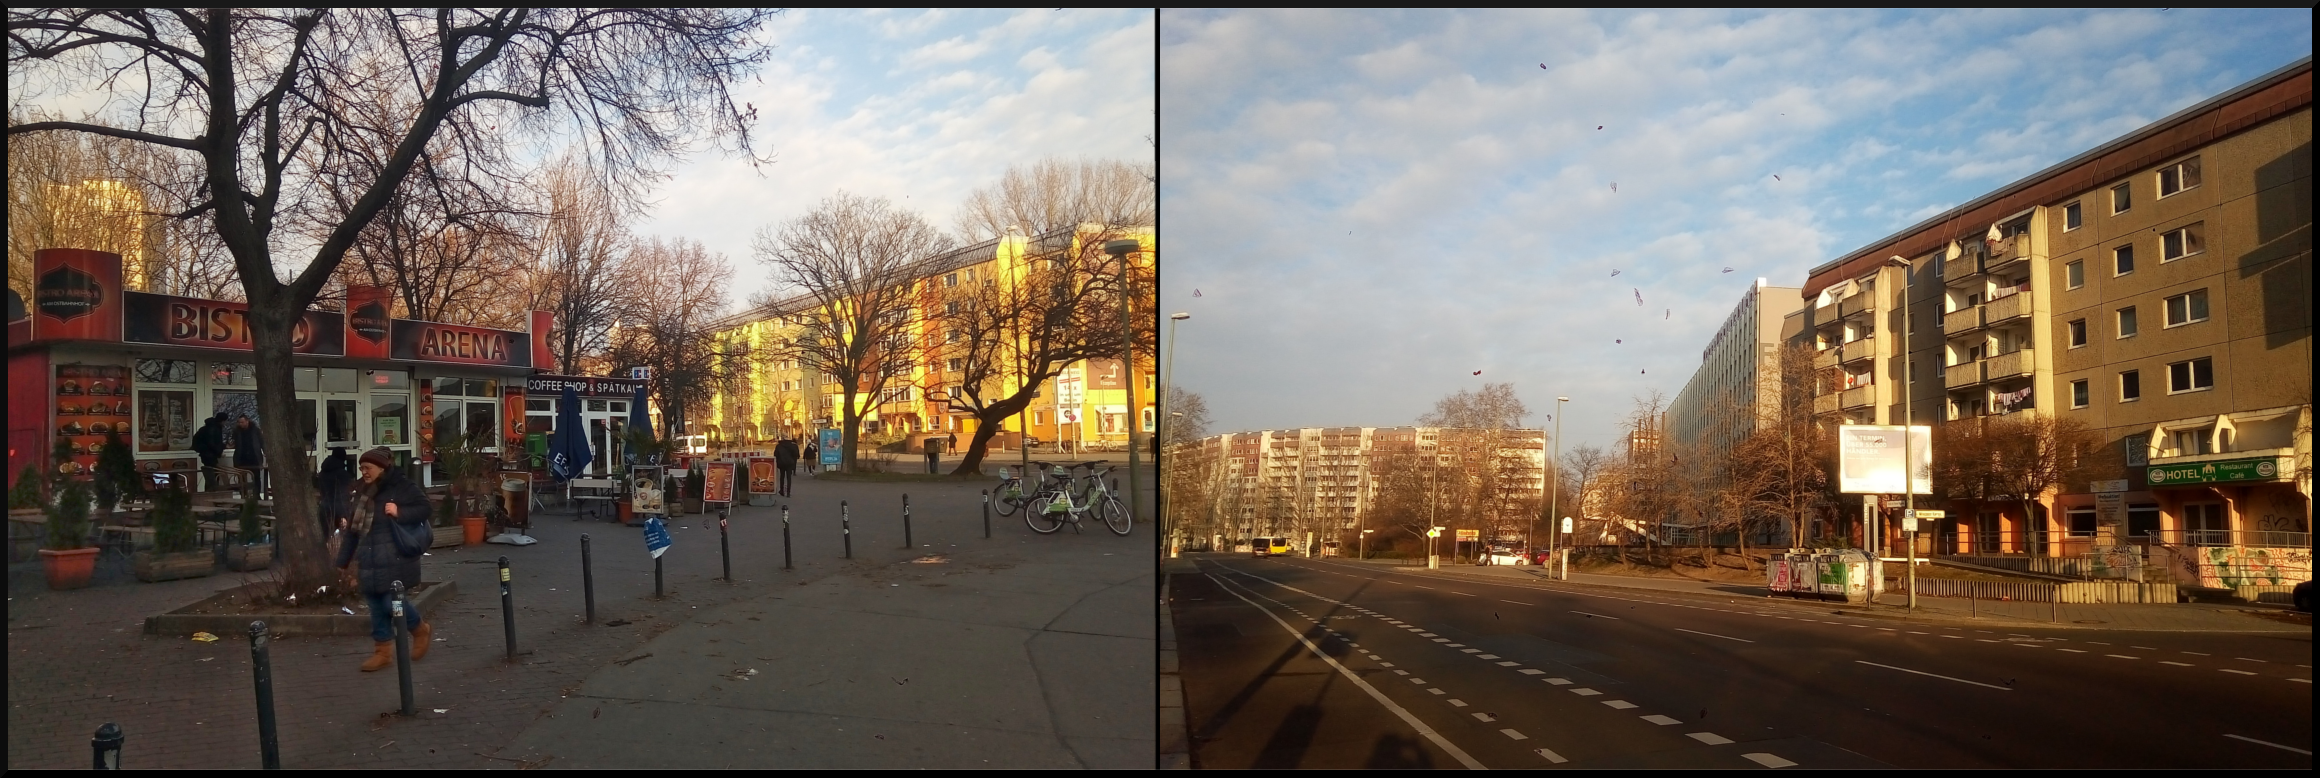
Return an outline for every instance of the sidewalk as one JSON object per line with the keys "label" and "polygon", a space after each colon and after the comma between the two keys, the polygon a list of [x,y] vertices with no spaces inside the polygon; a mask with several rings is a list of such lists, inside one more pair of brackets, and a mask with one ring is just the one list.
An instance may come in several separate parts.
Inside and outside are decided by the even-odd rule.
{"label": "sidewalk", "polygon": [[1191,769],[1190,738],[1168,582],[1170,576],[1197,574],[1197,565],[1187,559],[1173,559],[1161,558],[1160,563],[1163,580],[1158,623],[1160,632],[1160,708],[1160,769]]}
{"label": "sidewalk", "polygon": [[1545,568],[1530,566],[1456,566],[1434,571],[1393,561],[1339,559],[1345,563],[1370,565],[1410,574],[1464,576],[1506,581],[1605,587],[1730,598],[1745,597],[1764,602],[1784,602],[1847,609],[1861,616],[1936,623],[1996,621],[2022,627],[2204,632],[2311,633],[2309,618],[2298,624],[2256,616],[2291,613],[2277,608],[2203,604],[2063,604],[1919,597],[1915,615],[1908,613],[1906,593],[1886,592],[1868,606],[1771,596],[1764,585],[1578,573],[1571,573],[1567,582],[1549,580]]}
{"label": "sidewalk", "polygon": [[[1152,525],[1122,539],[1095,527],[1088,535],[1035,536],[1018,517],[992,517],[992,539],[984,540],[978,483],[835,483],[800,477],[791,512],[795,571],[783,571],[779,508],[735,508],[730,522],[735,582],[722,582],[714,516],[680,516],[671,522],[675,545],[664,555],[666,599],[654,600],[652,566],[638,529],[551,514],[534,517],[533,547],[487,545],[435,553],[424,560],[426,580],[456,580],[461,594],[425,616],[436,625],[434,652],[414,666],[419,716],[399,718],[395,671],[361,674],[354,668],[371,649],[365,638],[281,638],[273,643],[274,686],[283,764],[290,768],[391,767],[1151,767],[1155,757]],[[88,762],[88,737],[103,722],[119,722],[126,735],[123,763],[136,768],[257,768],[259,753],[247,638],[236,634],[215,643],[140,636],[141,619],[242,582],[240,573],[159,584],[124,583],[71,592],[46,592],[35,563],[10,569],[8,768],[80,768]],[[505,662],[495,560],[505,554],[513,564],[520,662]],[[578,537],[592,534],[597,624],[582,625]],[[849,500],[854,559],[843,559],[838,501]],[[902,549],[901,496],[910,494],[914,548]],[[945,556],[940,565],[909,562],[930,553]]]}

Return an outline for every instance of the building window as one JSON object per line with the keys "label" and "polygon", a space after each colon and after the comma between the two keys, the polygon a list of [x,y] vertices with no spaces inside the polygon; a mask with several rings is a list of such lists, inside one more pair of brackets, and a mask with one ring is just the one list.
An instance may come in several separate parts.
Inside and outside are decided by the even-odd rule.
{"label": "building window", "polygon": [[952,358],[947,360],[947,369],[952,372],[963,372],[963,368],[964,362],[963,358]]}
{"label": "building window", "polygon": [[2117,321],[2117,338],[2124,338],[2131,337],[2137,334],[2138,330],[2137,316],[2135,307],[2130,306],[2116,311]]}
{"label": "building window", "polygon": [[2072,349],[2085,346],[2087,342],[2087,324],[2085,319],[2068,322],[2069,345]]}
{"label": "building window", "polygon": [[2084,285],[2084,270],[2082,261],[2073,261],[2066,264],[2065,268],[2066,282],[2066,289],[2076,289]]}
{"label": "building window", "polygon": [[2064,232],[2077,230],[2082,224],[2082,213],[2081,204],[2075,202],[2064,206]]}
{"label": "building window", "polygon": [[2113,209],[2113,214],[2123,213],[2131,208],[2131,183],[2122,183],[2111,190]]}
{"label": "building window", "polygon": [[2158,171],[2158,196],[2162,199],[2180,192],[2198,187],[2200,183],[2200,162],[2198,157],[2193,157],[2163,168]]}
{"label": "building window", "polygon": [[947,288],[954,287],[958,285],[959,278],[958,274],[954,272],[946,275],[943,281],[943,286]]}
{"label": "building window", "polygon": [[2200,253],[2204,250],[2203,239],[2203,223],[2196,223],[2164,233],[2162,240],[2162,261],[2170,261]]}
{"label": "building window", "polygon": [[2085,408],[2089,403],[2089,380],[2081,379],[2070,382],[2070,400],[2072,408]]}
{"label": "building window", "polygon": [[2140,400],[2140,392],[2139,371],[2131,370],[2119,373],[2119,394],[2121,402],[2131,402]]}
{"label": "building window", "polygon": [[2212,358],[2200,358],[2183,362],[2169,364],[2169,394],[2212,389],[2213,383]]}
{"label": "building window", "polygon": [[1033,411],[1033,422],[1035,426],[1043,426],[1047,424],[1047,411]]}
{"label": "building window", "polygon": [[2122,276],[2134,271],[2134,255],[2132,243],[2114,248],[2114,276]]}
{"label": "building window", "polygon": [[2207,291],[2203,289],[2165,299],[2166,321],[2164,327],[2173,327],[2207,320],[2209,316],[2209,308]]}
{"label": "building window", "polygon": [[2174,456],[2191,456],[2215,453],[2209,428],[2175,430],[2173,434],[2174,438]]}

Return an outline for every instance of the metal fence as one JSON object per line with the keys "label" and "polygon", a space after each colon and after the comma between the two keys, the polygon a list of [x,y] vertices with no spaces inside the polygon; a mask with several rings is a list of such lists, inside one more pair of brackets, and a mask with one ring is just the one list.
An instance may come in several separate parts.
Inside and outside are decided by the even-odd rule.
{"label": "metal fence", "polygon": [[[2118,581],[2059,583],[2026,583],[1992,582],[1921,577],[1916,578],[1917,591],[1920,596],[1970,598],[2035,602],[2058,602],[2070,604],[2113,603],[2176,603],[2178,598],[2177,587],[2170,584],[2140,584]],[[1907,577],[1888,577],[1887,590],[1897,592],[1908,591]]]}

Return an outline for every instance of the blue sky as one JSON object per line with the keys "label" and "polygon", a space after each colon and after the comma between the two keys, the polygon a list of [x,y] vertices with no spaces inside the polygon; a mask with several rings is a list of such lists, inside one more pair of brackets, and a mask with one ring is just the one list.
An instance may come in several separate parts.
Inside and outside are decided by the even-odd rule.
{"label": "blue sky", "polygon": [[1673,398],[1700,362],[1700,351],[1751,283],[1797,287],[1811,267],[2312,53],[2309,10],[2212,10],[2031,11],[1166,11],[1161,18],[1163,307],[1193,314],[1181,327],[1175,381],[1206,398],[1217,431],[1332,425],[1388,426],[1410,423],[1439,397],[1488,382],[1512,382],[1543,427],[1556,395],[1569,395],[1564,443],[1609,445],[1634,396],[1655,389]]}
{"label": "blue sky", "polygon": [[761,77],[742,84],[735,97],[758,107],[760,150],[774,153],[777,163],[758,171],[733,158],[705,151],[676,167],[646,218],[634,227],[639,234],[698,239],[736,266],[738,285],[726,295],[735,304],[771,282],[751,253],[750,238],[759,228],[797,219],[840,190],[890,199],[925,216],[939,229],[954,229],[953,209],[973,190],[993,184],[1010,165],[1027,165],[1046,157],[1085,157],[1147,162],[1154,157],[1154,12],[1150,9],[1036,9],[851,10],[790,9],[760,33],[777,46]]}

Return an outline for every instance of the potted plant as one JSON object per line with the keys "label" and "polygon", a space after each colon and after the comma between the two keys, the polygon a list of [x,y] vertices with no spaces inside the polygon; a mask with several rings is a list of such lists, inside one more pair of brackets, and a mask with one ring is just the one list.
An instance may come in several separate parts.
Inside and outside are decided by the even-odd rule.
{"label": "potted plant", "polygon": [[684,478],[684,486],[683,491],[685,510],[689,513],[698,514],[704,512],[702,498],[705,487],[705,472],[697,465],[692,469],[688,470]]}
{"label": "potted plant", "polygon": [[[190,495],[171,489],[158,496],[153,518],[155,548],[133,554],[132,568],[140,581],[155,582],[208,576],[214,572],[216,560],[213,551],[199,549],[194,518],[190,506]],[[241,509],[247,525],[254,526],[257,507],[254,500],[245,500]]]}
{"label": "potted plant", "polygon": [[[243,572],[261,570],[270,566],[274,548],[271,537],[266,534],[260,525],[255,501],[245,501],[240,512],[236,540],[226,546],[226,562],[229,569]],[[187,526],[191,526],[190,495],[176,489],[166,489],[155,500],[155,519],[157,530],[166,512],[174,522],[177,513],[182,512]]]}
{"label": "potted plant", "polygon": [[482,451],[482,441],[475,437],[457,436],[437,448],[437,461],[451,483],[451,498],[437,517],[437,546],[445,545],[444,530],[449,528],[453,534],[447,545],[459,545],[462,541],[476,545],[482,543],[485,523],[480,504],[485,489],[483,481],[489,467],[489,460]]}
{"label": "potted plant", "polygon": [[670,516],[677,516],[686,514],[684,501],[682,495],[684,480],[679,476],[672,474],[663,478],[663,493],[665,500],[666,513]]}
{"label": "potted plant", "polygon": [[58,500],[46,510],[47,528],[45,547],[40,552],[48,583],[52,590],[79,589],[87,585],[93,573],[95,557],[99,549],[89,545],[87,539],[91,506],[94,496],[88,483],[71,479],[59,491]]}
{"label": "potted plant", "polygon": [[[434,510],[430,523],[432,534],[430,548],[458,547],[462,544],[463,532],[456,519],[459,501],[455,493],[446,493],[441,502]],[[374,515],[374,521],[380,520]]]}
{"label": "potted plant", "polygon": [[46,482],[39,466],[35,464],[27,464],[9,493],[9,508],[12,513],[22,511],[40,511],[45,505],[45,492]]}
{"label": "potted plant", "polygon": [[92,483],[99,511],[110,516],[123,501],[144,497],[144,479],[136,472],[134,456],[130,447],[119,434],[110,434],[101,446]]}

